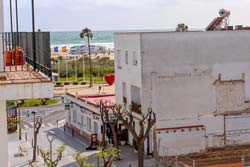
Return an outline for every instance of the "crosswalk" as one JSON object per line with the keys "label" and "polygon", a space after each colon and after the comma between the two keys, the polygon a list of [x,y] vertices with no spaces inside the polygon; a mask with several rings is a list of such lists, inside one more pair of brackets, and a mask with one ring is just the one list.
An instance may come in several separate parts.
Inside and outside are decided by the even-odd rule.
{"label": "crosswalk", "polygon": [[[57,126],[56,123],[42,123],[41,128],[45,129],[43,128],[49,128]],[[27,123],[22,125],[22,129],[25,129],[23,130],[28,129],[29,129],[33,128],[33,124],[31,123]]]}
{"label": "crosswalk", "polygon": [[[22,112],[21,117],[21,121],[28,122],[33,122],[34,120],[34,114],[33,114],[29,111],[24,111],[26,112]],[[35,115],[36,117],[40,117],[39,116],[43,118],[46,116],[46,111],[38,111]]]}

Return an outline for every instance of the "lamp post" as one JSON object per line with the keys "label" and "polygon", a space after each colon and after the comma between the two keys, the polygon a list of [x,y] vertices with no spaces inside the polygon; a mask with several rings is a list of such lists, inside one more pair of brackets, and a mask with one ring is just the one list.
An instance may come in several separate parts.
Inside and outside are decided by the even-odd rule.
{"label": "lamp post", "polygon": [[17,103],[18,111],[18,115],[19,119],[18,117],[19,121],[19,140],[23,139],[22,138],[21,132],[22,134],[21,127],[21,115],[20,111],[21,113],[20,108],[21,101],[19,99]]}
{"label": "lamp post", "polygon": [[13,40],[14,42],[13,33],[13,22],[12,18],[13,20],[12,13],[12,0],[10,0],[10,18],[11,32],[11,40],[12,50],[13,48]]}
{"label": "lamp post", "polygon": [[19,28],[18,15],[18,0],[15,0],[16,8],[16,27],[17,37],[16,35],[17,38],[16,45],[19,46]]}
{"label": "lamp post", "polygon": [[55,137],[55,133],[52,131],[48,131],[47,134],[47,138],[50,144],[50,160],[52,163],[52,142],[54,141]]}
{"label": "lamp post", "polygon": [[37,161],[36,160],[36,132],[35,131],[36,131],[35,127],[36,121],[36,111],[32,111],[31,113],[33,114],[33,119],[34,127],[33,125],[34,131],[34,135],[33,144],[33,162]]}

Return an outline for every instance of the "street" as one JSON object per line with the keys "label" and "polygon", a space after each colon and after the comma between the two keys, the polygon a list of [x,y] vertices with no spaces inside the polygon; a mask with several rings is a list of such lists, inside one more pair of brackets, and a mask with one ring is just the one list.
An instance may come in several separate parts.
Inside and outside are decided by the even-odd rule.
{"label": "street", "polygon": [[[76,167],[78,166],[75,160],[75,156],[78,152],[82,153],[88,157],[88,162],[95,164],[98,167],[97,162],[95,155],[98,151],[86,151],[86,148],[91,144],[88,140],[76,133],[75,133],[73,138],[70,129],[64,127],[65,113],[63,104],[58,105],[42,107],[24,108],[21,110],[22,138],[21,142],[18,139],[18,132],[9,136],[9,150],[10,166],[13,167],[22,167],[29,166],[28,161],[32,159],[33,152],[32,151],[32,142],[34,134],[33,123],[33,117],[30,111],[37,111],[36,116],[41,116],[43,119],[43,123],[41,127],[40,131],[38,135],[38,147],[45,150],[49,150],[49,142],[47,138],[47,132],[52,130],[55,134],[55,138],[52,144],[53,150],[53,158],[56,158],[57,154],[56,149],[61,146],[65,146],[62,159],[59,163],[58,167]],[[122,160],[114,162],[114,167],[129,167],[131,164],[131,167],[137,167],[137,155],[130,146],[124,146],[120,147],[121,155]],[[23,144],[24,142],[28,150],[28,155],[23,157],[17,157],[16,155],[19,150],[20,144]],[[146,160],[145,166],[151,167],[155,166],[161,167],[162,165],[158,163],[153,160],[146,157],[145,162]],[[43,161],[41,157],[37,156],[38,161],[37,166],[43,166]],[[57,125],[57,119],[59,124]]]}

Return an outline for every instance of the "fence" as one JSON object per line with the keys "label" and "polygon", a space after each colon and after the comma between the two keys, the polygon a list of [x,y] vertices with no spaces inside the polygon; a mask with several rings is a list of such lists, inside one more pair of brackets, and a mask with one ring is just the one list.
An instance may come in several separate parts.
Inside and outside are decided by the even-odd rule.
{"label": "fence", "polygon": [[[51,59],[50,38],[50,33],[48,32],[36,32],[35,35],[35,40],[36,38],[35,45],[35,51],[33,51],[33,44],[34,46],[33,39],[33,33],[31,32],[23,32],[15,33],[17,32],[11,33],[7,32],[5,33],[1,33],[2,40],[1,40],[3,44],[3,55],[5,50],[10,50],[15,48],[19,46],[23,49],[25,62],[29,64],[33,67],[33,69],[41,72],[48,76],[50,79],[52,75],[51,68]],[[5,59],[5,56],[3,56],[3,59]],[[7,60],[3,60],[4,63]]]}

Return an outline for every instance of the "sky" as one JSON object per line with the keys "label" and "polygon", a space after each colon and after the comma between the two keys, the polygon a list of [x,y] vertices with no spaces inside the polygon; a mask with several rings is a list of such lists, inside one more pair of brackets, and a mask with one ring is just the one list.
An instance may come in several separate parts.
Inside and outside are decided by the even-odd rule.
{"label": "sky", "polygon": [[[133,30],[156,29],[174,29],[178,23],[184,23],[188,25],[190,29],[204,29],[212,20],[214,18],[218,16],[218,11],[223,8],[231,10],[230,24],[235,25],[250,25],[250,9],[250,0],[35,0],[35,7],[36,29],[40,29],[44,31],[78,31],[85,27],[89,27],[93,30]],[[31,0],[18,0],[19,26],[20,31],[31,31]],[[10,31],[9,2],[10,0],[4,0],[4,5],[5,31]],[[14,15],[13,19],[15,20],[15,0],[12,0],[13,4],[13,11]]]}

